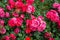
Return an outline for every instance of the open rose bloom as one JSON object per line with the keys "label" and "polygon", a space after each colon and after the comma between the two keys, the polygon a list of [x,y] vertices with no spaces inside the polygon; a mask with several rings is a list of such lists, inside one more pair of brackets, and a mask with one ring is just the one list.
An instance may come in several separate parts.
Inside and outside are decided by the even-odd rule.
{"label": "open rose bloom", "polygon": [[38,31],[43,32],[41,31],[45,30],[46,26],[46,22],[43,20],[42,19],[41,17],[40,19],[40,15],[38,18],[34,18],[29,20],[30,19],[26,20],[26,27],[30,28],[32,31]]}

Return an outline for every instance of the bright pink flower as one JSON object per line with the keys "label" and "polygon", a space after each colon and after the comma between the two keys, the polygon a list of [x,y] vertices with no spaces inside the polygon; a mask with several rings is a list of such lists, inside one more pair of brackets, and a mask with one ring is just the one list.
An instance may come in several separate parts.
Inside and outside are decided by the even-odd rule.
{"label": "bright pink flower", "polygon": [[50,39],[51,35],[49,32],[45,32],[44,37],[48,39],[49,37]]}
{"label": "bright pink flower", "polygon": [[0,8],[0,16],[1,18],[5,17],[5,13],[3,8]]}
{"label": "bright pink flower", "polygon": [[26,17],[24,16],[26,15],[22,14],[19,16],[23,19]]}
{"label": "bright pink flower", "polygon": [[37,19],[32,19],[31,22],[30,26],[33,27],[38,27],[40,23],[39,22]]}
{"label": "bright pink flower", "polygon": [[27,9],[26,5],[23,5],[22,10],[21,8],[22,12],[26,12],[26,7]]}
{"label": "bright pink flower", "polygon": [[15,3],[14,0],[8,0],[9,3],[11,8],[14,8],[15,7]]}
{"label": "bright pink flower", "polygon": [[2,27],[1,29],[0,27],[0,34],[5,34],[6,33],[6,29]]}
{"label": "bright pink flower", "polygon": [[8,21],[8,25],[11,27],[14,27],[15,26],[16,18],[13,18]]}
{"label": "bright pink flower", "polygon": [[44,19],[44,17],[42,16],[38,16],[38,20],[42,19],[43,21]]}
{"label": "bright pink flower", "polygon": [[18,9],[23,7],[24,6],[23,2],[18,1],[15,3],[15,7]]}
{"label": "bright pink flower", "polygon": [[10,5],[6,5],[6,7],[8,10],[12,10],[11,9]]}
{"label": "bright pink flower", "polygon": [[45,22],[43,17],[42,16],[38,16],[38,20],[40,23],[39,27],[36,29],[41,32],[44,30],[45,30],[46,26],[46,22]]}
{"label": "bright pink flower", "polygon": [[26,5],[26,8],[27,6],[26,12],[30,14],[35,12],[35,7],[31,5]]}
{"label": "bright pink flower", "polygon": [[47,12],[46,17],[51,20],[51,21],[56,22],[59,20],[59,16],[57,12],[55,10],[51,10]]}
{"label": "bright pink flower", "polygon": [[4,26],[4,20],[1,20],[0,18],[0,26]]}
{"label": "bright pink flower", "polygon": [[10,37],[9,36],[5,36],[1,39],[4,40],[10,40]]}
{"label": "bright pink flower", "polygon": [[11,27],[17,26],[21,26],[23,22],[22,18],[13,18],[8,21],[8,25]]}
{"label": "bright pink flower", "polygon": [[34,0],[26,0],[27,4],[33,4],[34,2]]}
{"label": "bright pink flower", "polygon": [[44,30],[45,30],[46,26],[46,22],[45,21],[41,21],[41,23],[39,27],[36,29],[41,32]]}
{"label": "bright pink flower", "polygon": [[15,34],[18,34],[20,31],[19,27],[18,29],[17,27],[14,31]]}
{"label": "bright pink flower", "polygon": [[58,8],[58,7],[60,4],[58,3],[54,3],[53,6],[53,8]]}
{"label": "bright pink flower", "polygon": [[14,12],[13,11],[12,16],[17,17],[20,15],[16,12]]}
{"label": "bright pink flower", "polygon": [[30,20],[26,20],[26,25],[28,29],[29,27],[32,31],[36,31],[36,30],[40,32],[43,32],[41,31],[45,30],[46,26],[46,22],[39,17],[38,18],[34,18]]}
{"label": "bright pink flower", "polygon": [[57,7],[59,14],[60,12],[60,6],[59,4],[58,9]]}
{"label": "bright pink flower", "polygon": [[16,26],[22,26],[23,21],[22,18],[17,18],[16,22]]}
{"label": "bright pink flower", "polygon": [[56,40],[54,38],[50,38],[47,40]]}
{"label": "bright pink flower", "polygon": [[10,17],[10,16],[9,12],[6,12],[5,16],[6,18]]}
{"label": "bright pink flower", "polygon": [[15,40],[16,40],[16,36],[14,34],[10,34],[10,39]]}

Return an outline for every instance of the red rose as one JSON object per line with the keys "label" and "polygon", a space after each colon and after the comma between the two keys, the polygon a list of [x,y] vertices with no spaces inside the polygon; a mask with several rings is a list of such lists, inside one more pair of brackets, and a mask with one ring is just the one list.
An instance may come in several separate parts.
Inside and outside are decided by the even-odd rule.
{"label": "red rose", "polygon": [[26,37],[25,40],[31,40],[31,38],[30,37]]}
{"label": "red rose", "polygon": [[17,26],[17,27],[22,25],[23,22],[22,18],[11,18],[8,22],[9,26],[12,27]]}
{"label": "red rose", "polygon": [[30,34],[31,30],[28,28],[25,30],[26,34]]}
{"label": "red rose", "polygon": [[6,29],[3,27],[1,28],[0,29],[0,34],[5,34],[6,33]]}
{"label": "red rose", "polygon": [[10,40],[10,37],[9,36],[5,36],[0,40]]}
{"label": "red rose", "polygon": [[26,12],[30,14],[35,12],[35,7],[31,5],[28,4],[26,5],[27,9],[26,7]]}
{"label": "red rose", "polygon": [[18,34],[20,31],[19,27],[18,29],[17,27],[14,31],[15,34]]}
{"label": "red rose", "polygon": [[10,39],[15,40],[16,40],[16,36],[14,34],[10,34]]}
{"label": "red rose", "polygon": [[14,8],[15,7],[15,3],[14,0],[8,0],[8,2],[11,8]]}

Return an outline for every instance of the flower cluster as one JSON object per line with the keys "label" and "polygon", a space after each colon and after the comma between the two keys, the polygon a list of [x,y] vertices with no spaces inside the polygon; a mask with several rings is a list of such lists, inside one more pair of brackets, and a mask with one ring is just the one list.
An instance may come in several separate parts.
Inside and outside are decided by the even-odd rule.
{"label": "flower cluster", "polygon": [[[55,2],[54,1],[55,0],[45,0],[47,1],[43,0],[0,0],[0,40],[59,40],[60,38],[60,34],[59,36],[60,32],[59,34],[60,30],[60,2],[59,4],[58,1],[56,0],[57,2]],[[48,8],[49,8],[50,8],[49,11]],[[48,11],[49,12],[45,12],[47,11],[48,10]],[[51,5],[50,3],[51,1]],[[54,3],[52,3],[53,1]],[[58,32],[57,30],[58,28]]]}
{"label": "flower cluster", "polygon": [[13,0],[9,0],[8,2],[9,4],[5,7],[9,10],[10,10],[14,8],[19,9],[21,10],[19,11],[30,13],[34,13],[35,11],[35,7],[31,5],[34,3],[34,0],[26,0],[26,4],[23,3],[22,0],[17,0],[16,2]]}
{"label": "flower cluster", "polygon": [[6,33],[6,29],[4,27],[4,20],[1,20],[0,18],[0,34],[5,34]]}
{"label": "flower cluster", "polygon": [[[37,18],[34,16],[33,15],[35,11],[35,6],[34,8],[33,4],[35,0],[26,0],[26,3],[23,2],[23,0],[8,0],[6,6],[5,5],[6,9],[6,10],[2,7],[0,7],[0,33],[1,35],[5,34],[9,34],[1,37],[3,38],[0,38],[2,40],[17,40],[17,33],[18,35],[21,31],[22,32],[21,28],[22,29],[21,25],[22,26],[24,22],[26,22],[26,26],[25,29],[27,30],[23,30],[23,34],[24,33],[26,32],[26,34],[30,33],[34,31],[43,32],[41,31],[45,30],[46,26],[46,22],[45,22],[43,17],[42,16],[38,16]],[[32,19],[25,20],[25,13],[27,13],[31,18]],[[27,36],[26,35],[25,40],[31,40],[30,36],[31,36],[33,34],[29,34],[31,35],[29,36]],[[13,33],[8,33],[8,31],[12,31],[11,30],[7,28],[11,28]],[[41,2],[44,2],[44,0],[41,0]],[[16,35],[15,36],[15,34],[16,34]]]}
{"label": "flower cluster", "polygon": [[10,27],[14,27],[17,26],[17,27],[22,25],[23,21],[22,18],[11,18],[8,22],[8,23]]}
{"label": "flower cluster", "polygon": [[55,10],[51,10],[47,12],[46,17],[52,21],[55,22],[57,22],[59,19],[58,11],[57,13]]}
{"label": "flower cluster", "polygon": [[8,35],[10,36],[5,36],[0,40],[16,40],[16,36],[13,34]]}
{"label": "flower cluster", "polygon": [[[60,4],[55,2],[55,3],[53,3],[53,7],[54,9],[51,9],[50,11],[47,12],[46,17],[51,20],[52,22],[55,22],[57,24],[57,27],[60,32],[60,14],[59,13],[60,13]],[[54,40],[53,38],[50,37],[49,40]],[[48,33],[45,34],[46,36],[45,37],[48,35],[48,36],[50,36]],[[47,34],[47,35],[46,34]]]}
{"label": "flower cluster", "polygon": [[[38,31],[43,32],[41,31],[45,30],[46,26],[46,22],[44,21],[42,16],[37,17],[39,18],[27,19],[26,22],[26,26],[27,28],[26,33],[28,33],[32,31]],[[28,31],[27,32],[27,30],[28,30]]]}
{"label": "flower cluster", "polygon": [[3,8],[0,7],[0,18],[7,18],[11,15],[8,14],[10,13],[8,12],[5,13]]}
{"label": "flower cluster", "polygon": [[51,33],[47,32],[45,32],[44,37],[49,40],[54,40],[56,39],[52,38]]}

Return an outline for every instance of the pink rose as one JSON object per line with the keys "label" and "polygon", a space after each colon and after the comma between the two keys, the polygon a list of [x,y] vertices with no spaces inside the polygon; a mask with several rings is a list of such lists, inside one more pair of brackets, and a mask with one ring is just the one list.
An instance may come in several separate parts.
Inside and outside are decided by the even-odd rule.
{"label": "pink rose", "polygon": [[27,5],[27,7],[26,12],[30,14],[35,12],[35,7],[31,5]]}
{"label": "pink rose", "polygon": [[4,20],[1,20],[0,18],[0,26],[4,26]]}
{"label": "pink rose", "polygon": [[0,27],[0,34],[5,34],[6,33],[6,29],[2,27],[1,29]]}
{"label": "pink rose", "polygon": [[48,39],[49,37],[50,39],[51,35],[49,32],[45,32],[44,35],[44,37]]}
{"label": "pink rose", "polygon": [[21,26],[23,22],[22,18],[12,18],[8,21],[8,25],[11,27],[17,26]]}
{"label": "pink rose", "polygon": [[15,30],[14,28],[14,33],[17,34],[21,31],[19,30],[21,29],[17,28]]}
{"label": "pink rose", "polygon": [[17,1],[15,3],[15,7],[18,9],[22,8],[24,6],[23,2]]}
{"label": "pink rose", "polygon": [[53,8],[58,8],[58,7],[60,4],[55,2],[53,5]]}
{"label": "pink rose", "polygon": [[41,23],[39,27],[36,29],[41,32],[44,30],[45,30],[46,26],[46,22],[45,21],[41,21]]}
{"label": "pink rose", "polygon": [[15,25],[16,18],[13,18],[8,21],[8,25],[11,27],[14,27]]}
{"label": "pink rose", "polygon": [[14,8],[15,7],[15,3],[14,0],[8,0],[8,2],[11,8]]}
{"label": "pink rose", "polygon": [[10,40],[10,37],[9,36],[5,36],[1,39],[4,40]]}
{"label": "pink rose", "polygon": [[51,10],[47,12],[46,17],[51,20],[51,21],[56,22],[59,20],[59,16],[57,12],[55,10]]}
{"label": "pink rose", "polygon": [[46,26],[46,22],[43,20],[41,19],[43,18],[37,17],[39,18],[34,18],[30,20],[28,20],[30,19],[26,20],[26,25],[28,29],[29,27],[32,31],[36,31],[43,32],[41,31],[45,30]]}
{"label": "pink rose", "polygon": [[6,12],[5,16],[6,18],[10,17],[10,16],[9,12]]}
{"label": "pink rose", "polygon": [[60,6],[59,4],[58,9],[57,7],[59,14],[60,12]]}
{"label": "pink rose", "polygon": [[5,17],[5,13],[3,8],[0,8],[0,18],[4,18]]}

